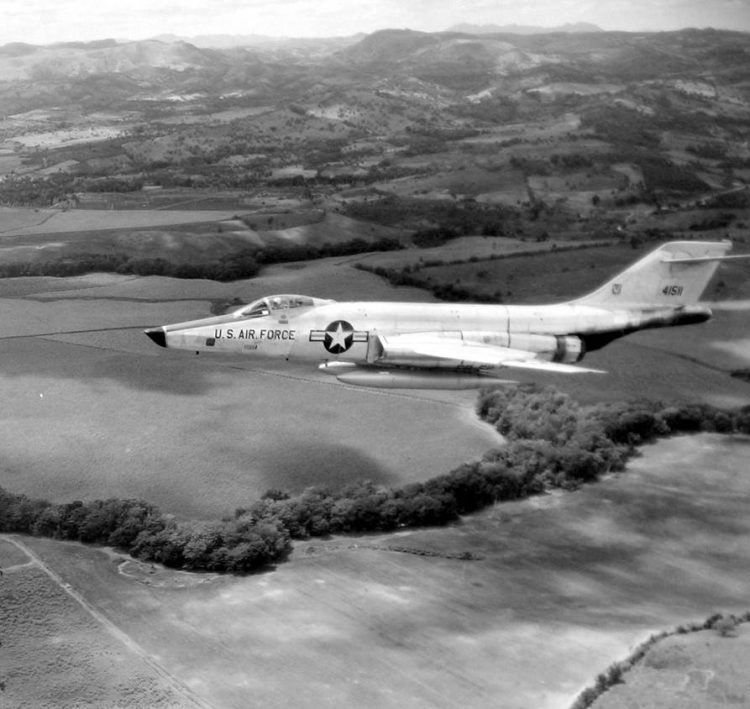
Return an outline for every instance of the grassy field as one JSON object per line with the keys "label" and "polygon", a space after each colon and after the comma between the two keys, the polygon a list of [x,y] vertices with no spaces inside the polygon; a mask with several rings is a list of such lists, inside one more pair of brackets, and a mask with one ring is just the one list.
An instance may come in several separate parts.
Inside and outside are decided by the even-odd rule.
{"label": "grassy field", "polygon": [[[475,236],[466,236],[453,239],[441,246],[425,248],[409,248],[395,252],[372,253],[356,257],[356,262],[372,267],[379,266],[398,269],[408,265],[412,266],[419,265],[429,275],[438,270],[450,282],[465,273],[475,273],[483,269],[483,265],[491,259],[521,253],[546,255],[554,257],[551,253],[554,249],[569,246],[569,242],[554,240],[546,242],[524,241],[515,238]],[[435,266],[426,265],[435,262],[451,265]],[[454,261],[463,263],[450,264]],[[464,264],[470,260],[474,262]]]}
{"label": "grassy field", "polygon": [[[246,706],[249,698],[265,706],[338,706],[491,707],[552,709],[565,706],[585,685],[651,632],[722,611],[743,610],[750,559],[738,540],[747,536],[746,443],[703,436],[660,443],[631,466],[631,472],[572,495],[556,495],[498,507],[451,528],[296,544],[293,560],[271,573],[242,579],[198,575],[199,584],[151,568],[123,576],[109,554],[76,545],[26,540],[91,607],[164,669],[110,659],[123,650],[77,605],[34,566],[22,566],[0,578],[0,591],[11,593],[13,614],[1,615],[2,649],[13,649],[7,695],[37,707],[57,695],[95,707],[98,700],[141,706],[181,706],[173,687],[186,687],[217,708]],[[391,485],[430,478],[500,443],[496,434],[473,417],[474,392],[371,391],[345,387],[314,369],[194,355],[155,348],[140,328],[207,315],[222,303],[278,292],[299,292],[340,299],[425,300],[424,291],[391,287],[381,279],[353,268],[351,258],[272,266],[254,280],[224,283],[96,274],[72,279],[16,279],[0,282],[3,407],[0,486],[59,501],[115,496],[144,498],[181,517],[206,518],[230,513],[271,487],[298,490],[310,484],[340,484],[364,478]],[[637,396],[740,406],[749,400],[750,385],[728,377],[727,369],[747,365],[748,315],[739,302],[704,326],[638,333],[593,354],[585,361],[610,373],[596,377],[533,376],[589,401]],[[26,563],[16,550],[0,543],[0,568]],[[83,643],[84,680],[60,659],[74,656]],[[136,684],[111,669],[114,663],[145,679]],[[34,662],[22,663],[36,647]]]}
{"label": "grassy field", "polygon": [[6,434],[0,446],[3,468],[0,484],[11,490],[62,501],[77,498],[142,497],[182,516],[205,517],[230,513],[271,487],[298,490],[313,484],[339,485],[360,478],[391,484],[428,478],[475,457],[499,441],[495,433],[469,415],[475,394],[384,392],[349,388],[309,366],[290,368],[281,363],[257,363],[245,358],[211,358],[157,349],[139,330],[147,326],[209,315],[213,298],[249,300],[269,292],[309,291],[336,298],[356,283],[376,298],[389,288],[380,279],[349,269],[339,279],[333,276],[341,270],[332,261],[317,268],[276,268],[263,277],[244,283],[220,284],[165,279],[83,278],[66,293],[57,279],[41,279],[40,292],[30,293],[25,278],[18,283],[23,295],[15,298],[4,292],[2,349],[5,363],[0,377],[11,405],[1,416]]}
{"label": "grassy field", "polygon": [[6,237],[36,234],[63,234],[83,231],[150,228],[168,225],[217,221],[231,218],[235,212],[216,210],[178,210],[174,209],[118,210],[80,209],[72,210],[50,209],[21,209],[2,207],[0,213],[3,223],[0,235]]}
{"label": "grassy field", "polygon": [[214,262],[220,258],[249,248],[280,247],[308,244],[315,246],[348,242],[358,239],[370,242],[385,238],[405,240],[405,231],[355,220],[333,212],[300,207],[286,208],[269,200],[271,204],[248,213],[248,206],[232,211],[216,209],[197,210],[159,209],[107,209],[41,210],[0,208],[0,255],[4,261],[29,262],[69,259],[92,254],[121,254],[136,258],[161,258],[173,262],[196,264]]}
{"label": "grassy field", "polygon": [[[750,491],[744,470],[749,440],[705,435],[671,440],[648,447],[628,471],[574,493],[560,493],[495,507],[451,527],[366,537],[340,537],[297,544],[291,560],[270,573],[240,578],[194,575],[188,584],[184,574],[128,565],[119,571],[118,559],[108,551],[32,538],[24,541],[94,608],[161,666],[174,683],[185,685],[217,709],[248,706],[407,707],[447,709],[454,706],[556,709],[567,707],[583,686],[655,631],[703,619],[715,611],[734,613],[747,610],[746,580],[750,567],[747,545],[736,543],[750,533],[746,512]],[[715,685],[733,689],[731,667],[717,663]],[[38,645],[57,631],[45,621],[35,629]],[[60,678],[50,674],[34,691],[49,691]],[[45,586],[29,589],[29,599],[48,597]],[[108,639],[101,634],[91,642],[91,652]],[[684,691],[701,690],[697,682]]]}
{"label": "grassy field", "polygon": [[746,670],[750,655],[750,631],[746,624],[738,627],[731,637],[721,637],[715,629],[666,638],[653,647],[635,669],[626,675],[625,682],[612,688],[592,705],[593,709],[627,709],[631,707],[649,705],[656,700],[663,709],[717,709],[728,705],[743,706],[750,704],[750,683]]}
{"label": "grassy field", "polygon": [[[404,232],[398,229],[352,219],[340,214],[329,212],[321,215],[319,219],[311,219],[301,225],[280,228],[276,225],[285,223],[285,215],[279,215],[275,217],[273,223],[274,229],[265,231],[263,235],[268,239],[276,236],[280,241],[319,246],[325,243],[334,244],[360,239],[370,242],[375,239],[386,238],[404,239]],[[247,219],[252,222],[252,217]]]}
{"label": "grassy field", "polygon": [[119,637],[110,633],[67,591],[26,555],[5,539],[0,538],[0,559],[5,570],[0,581],[0,679],[4,684],[2,693],[3,707],[34,707],[39,709],[126,706],[138,709],[201,706],[176,688]]}
{"label": "grassy field", "polygon": [[[224,514],[275,486],[297,491],[311,484],[337,484],[358,478],[393,484],[428,478],[480,455],[498,441],[491,430],[473,418],[474,392],[403,392],[349,388],[309,366],[195,355],[156,349],[139,330],[148,326],[208,316],[216,303],[245,302],[273,292],[302,292],[335,299],[422,300],[425,294],[415,289],[394,289],[379,278],[352,268],[344,258],[272,267],[255,279],[231,283],[95,275],[72,279],[17,279],[1,282],[3,336],[0,341],[5,363],[0,374],[8,405],[2,418],[6,435],[0,445],[3,467],[0,484],[11,490],[62,501],[74,498],[143,497],[178,515],[200,517]],[[641,395],[668,401],[702,400],[725,407],[746,404],[750,385],[727,376],[731,369],[749,366],[744,344],[750,339],[746,311],[719,311],[714,320],[704,326],[638,333],[588,356],[585,362],[609,372],[605,375],[569,377],[522,373],[517,379],[550,383],[585,400],[616,400]]]}
{"label": "grassy field", "polygon": [[[417,276],[439,283],[456,283],[474,292],[492,294],[498,289],[507,303],[546,303],[565,300],[591,291],[656,247],[654,243],[632,248],[629,244],[615,244],[608,246],[550,252],[548,246],[535,255],[472,262],[421,267]],[[722,298],[747,298],[750,291],[750,261],[722,265],[707,293],[707,299]],[[448,262],[451,251],[446,251],[443,260]],[[725,284],[717,290],[716,286],[720,282]],[[743,249],[735,249],[734,253],[742,253]],[[441,258],[437,249],[434,258]]]}

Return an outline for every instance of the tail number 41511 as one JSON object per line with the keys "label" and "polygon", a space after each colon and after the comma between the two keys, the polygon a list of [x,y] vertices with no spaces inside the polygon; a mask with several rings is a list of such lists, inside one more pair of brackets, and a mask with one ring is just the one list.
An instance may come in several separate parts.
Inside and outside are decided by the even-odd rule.
{"label": "tail number 41511", "polygon": [[662,290],[662,294],[666,296],[681,296],[683,293],[683,286],[679,285],[666,285]]}

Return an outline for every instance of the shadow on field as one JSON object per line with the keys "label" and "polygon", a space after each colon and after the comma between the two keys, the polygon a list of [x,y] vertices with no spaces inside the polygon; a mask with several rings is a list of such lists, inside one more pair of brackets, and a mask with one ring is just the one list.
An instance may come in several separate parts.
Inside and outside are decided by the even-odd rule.
{"label": "shadow on field", "polygon": [[[644,452],[644,460],[634,460],[625,473],[569,495],[533,499],[515,506],[500,506],[471,524],[493,527],[493,534],[484,538],[499,568],[515,567],[514,594],[541,599],[537,611],[545,613],[544,599],[551,599],[569,622],[593,623],[604,614],[625,620],[634,617],[662,626],[670,623],[664,618],[672,614],[690,619],[698,606],[705,616],[716,609],[734,608],[746,592],[742,579],[750,568],[750,556],[744,547],[750,528],[746,512],[750,499],[750,486],[736,463],[750,456],[750,436],[718,440],[707,436],[667,440]],[[732,465],[723,468],[711,461],[720,452]],[[690,464],[679,464],[682,454],[691,459]]]}
{"label": "shadow on field", "polygon": [[340,489],[351,483],[365,480],[384,485],[395,485],[399,483],[399,477],[387,470],[372,457],[352,446],[313,441],[305,439],[285,445],[276,441],[273,449],[262,447],[257,451],[257,457],[265,461],[263,477],[267,489],[278,488],[290,492],[298,492],[309,486],[320,486]]}
{"label": "shadow on field", "polygon": [[[206,394],[213,388],[212,375],[214,369],[221,368],[221,364],[205,359],[200,361],[186,353],[160,352],[156,354],[131,352],[105,348],[93,343],[84,345],[81,335],[76,335],[77,342],[71,342],[35,337],[8,339],[0,342],[0,354],[2,361],[0,376],[13,377],[33,376],[56,379],[60,378],[87,381],[108,379],[134,389],[186,396],[198,396]],[[115,336],[107,333],[110,338]]]}

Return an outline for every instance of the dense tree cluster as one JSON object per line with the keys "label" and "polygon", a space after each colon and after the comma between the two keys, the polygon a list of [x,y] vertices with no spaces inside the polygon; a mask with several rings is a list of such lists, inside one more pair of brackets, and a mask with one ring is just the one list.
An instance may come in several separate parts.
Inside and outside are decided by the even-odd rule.
{"label": "dense tree cluster", "polygon": [[665,158],[653,156],[649,159],[640,160],[638,164],[642,171],[646,188],[653,191],[680,192],[688,193],[710,191],[709,186],[699,178],[694,169],[688,166],[677,165]]}
{"label": "dense tree cluster", "polygon": [[482,292],[475,292],[456,283],[433,283],[421,276],[417,275],[415,270],[409,267],[398,269],[389,268],[358,263],[354,268],[367,271],[386,279],[394,286],[408,286],[427,290],[440,300],[452,302],[480,302],[495,303],[502,302],[499,294],[489,295]]}
{"label": "dense tree cluster", "polygon": [[629,449],[667,435],[705,431],[728,433],[750,433],[750,406],[730,411],[716,408],[706,404],[687,404],[679,406],[668,406],[648,400],[583,406],[564,393],[551,388],[541,389],[534,385],[522,385],[515,388],[502,388],[486,390],[480,395],[478,410],[480,417],[496,426],[500,433],[511,439],[543,439],[558,446],[572,443],[587,448],[626,445]]}
{"label": "dense tree cluster", "polygon": [[713,196],[701,204],[708,209],[716,208],[727,209],[745,209],[750,208],[750,193],[745,187],[741,190],[735,190],[718,194]]}
{"label": "dense tree cluster", "polygon": [[25,262],[8,262],[0,264],[0,278],[49,276],[58,277],[67,277],[96,272],[103,272],[146,276],[157,275],[178,278],[200,278],[221,281],[229,281],[256,276],[260,266],[254,256],[254,250],[243,250],[214,261],[199,263],[174,262],[163,258],[139,258],[120,253],[83,254],[75,257],[53,260]]}
{"label": "dense tree cluster", "polygon": [[119,193],[140,192],[144,186],[144,179],[141,177],[113,177],[107,176],[87,179],[83,178],[76,179],[75,190],[81,192]]}
{"label": "dense tree cluster", "polygon": [[652,149],[658,148],[660,141],[657,128],[652,119],[635,110],[615,105],[598,106],[582,115],[582,123],[584,127],[592,129],[596,135],[605,141],[617,146],[637,146]]}
{"label": "dense tree cluster", "polygon": [[79,541],[86,543],[111,545],[122,549],[143,560],[157,562],[174,568],[235,572],[249,572],[283,560],[291,550],[289,535],[284,527],[269,520],[259,524],[243,515],[217,522],[177,522],[172,516],[164,514],[156,507],[140,500],[101,500],[55,504],[8,493],[0,488],[0,531]]}
{"label": "dense tree cluster", "polygon": [[7,206],[33,206],[48,207],[71,198],[74,192],[71,177],[66,173],[59,173],[44,177],[24,176],[12,176],[0,181],[0,205]]}
{"label": "dense tree cluster", "polygon": [[578,153],[564,153],[562,154],[554,154],[550,157],[550,161],[553,165],[569,169],[576,169],[593,167],[594,163],[590,156]]}
{"label": "dense tree cluster", "polygon": [[62,171],[44,176],[25,175],[21,176],[12,175],[0,182],[0,206],[25,206],[48,207],[58,204],[76,202],[76,193],[85,192],[103,192],[122,193],[139,191],[143,188],[144,180],[140,177],[114,177],[104,176],[98,177],[76,176],[70,173]]}
{"label": "dense tree cluster", "polygon": [[725,145],[717,142],[706,142],[685,147],[687,151],[692,153],[701,158],[717,160],[721,160],[725,158],[727,154],[727,149]]}
{"label": "dense tree cluster", "polygon": [[750,433],[750,406],[734,411],[726,411],[703,404],[668,406],[646,400],[614,404],[581,405],[565,394],[552,389],[539,389],[532,384],[512,389],[495,389],[484,392],[480,397],[478,411],[482,418],[495,426],[508,440],[508,445],[484,457],[490,460],[512,458],[521,469],[529,491],[551,487],[574,487],[583,482],[594,480],[606,472],[621,469],[638,446],[672,434],[711,431],[725,433]]}
{"label": "dense tree cluster", "polygon": [[220,521],[180,522],[141,500],[109,500],[55,505],[0,490],[0,531],[20,533],[117,546],[139,558],[179,568],[234,572],[247,572],[284,559],[291,549],[290,540],[340,533],[384,532],[400,528],[445,524],[496,502],[523,498],[556,487],[568,489],[593,480],[609,471],[622,469],[638,445],[672,433],[706,431],[750,433],[750,405],[738,411],[725,411],[701,404],[670,408],[649,401],[583,406],[556,389],[528,386],[484,390],[479,399],[477,412],[507,439],[506,444],[485,454],[481,460],[471,462],[425,482],[390,488],[368,482],[357,482],[338,490],[313,487],[293,496],[279,490],[270,490],[258,501]]}
{"label": "dense tree cluster", "polygon": [[352,218],[387,225],[396,225],[413,224],[423,228],[425,224],[454,232],[457,236],[490,233],[503,233],[496,231],[509,223],[514,229],[519,216],[517,209],[499,205],[481,204],[471,199],[454,201],[401,197],[389,195],[376,201],[346,203],[346,214]]}
{"label": "dense tree cluster", "polygon": [[352,255],[375,251],[392,251],[404,248],[397,238],[383,237],[374,241],[370,241],[360,238],[335,243],[325,242],[319,245],[309,244],[285,244],[281,246],[266,246],[254,252],[253,256],[259,264],[268,264],[307,260],[337,256]]}
{"label": "dense tree cluster", "polygon": [[428,248],[440,246],[449,241],[456,238],[460,235],[455,229],[444,227],[434,227],[432,228],[418,230],[412,234],[411,239],[415,246],[422,248]]}
{"label": "dense tree cluster", "polygon": [[174,262],[163,258],[139,258],[120,253],[85,254],[64,259],[27,262],[8,262],[0,264],[0,278],[49,276],[66,277],[95,272],[104,272],[145,276],[154,275],[188,279],[206,279],[224,282],[255,277],[262,265],[335,256],[358,254],[371,251],[387,251],[403,248],[398,239],[382,238],[373,242],[358,238],[338,243],[324,243],[318,246],[292,244],[278,247],[246,248],[212,261],[201,263]]}

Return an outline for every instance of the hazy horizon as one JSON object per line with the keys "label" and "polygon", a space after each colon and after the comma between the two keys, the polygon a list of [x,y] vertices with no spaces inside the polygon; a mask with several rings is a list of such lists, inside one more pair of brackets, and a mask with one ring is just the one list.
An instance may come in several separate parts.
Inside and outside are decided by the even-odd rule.
{"label": "hazy horizon", "polygon": [[606,31],[668,31],[694,27],[750,31],[750,3],[745,0],[716,0],[710,4],[699,0],[530,0],[522,5],[508,0],[364,0],[357,5],[356,12],[343,0],[318,0],[314,5],[304,0],[218,0],[208,8],[202,0],[132,0],[127,4],[110,0],[81,0],[61,6],[58,0],[7,0],[0,32],[0,45],[15,42],[43,45],[71,41],[91,41],[104,39],[139,40],[170,34],[188,38],[206,35],[253,35],[296,38],[343,37],[390,28],[405,28],[424,31],[444,31],[457,24],[555,27],[583,22],[594,24]]}

